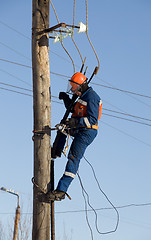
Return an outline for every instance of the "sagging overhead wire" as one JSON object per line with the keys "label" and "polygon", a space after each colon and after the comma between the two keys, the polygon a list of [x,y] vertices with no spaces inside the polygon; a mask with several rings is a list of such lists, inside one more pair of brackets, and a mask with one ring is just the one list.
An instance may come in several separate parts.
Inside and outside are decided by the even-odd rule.
{"label": "sagging overhead wire", "polygon": [[0,42],[1,45],[4,46],[17,54],[31,61],[31,59],[27,57],[18,51],[14,49],[11,47],[10,47],[4,43],[2,42]]}
{"label": "sagging overhead wire", "polygon": [[91,163],[87,160],[85,156],[83,157],[88,164],[91,168],[96,182],[100,191],[105,197],[109,203],[112,207],[112,209],[114,209],[117,215],[117,220],[115,228],[113,230],[106,232],[101,232],[98,230],[97,219],[97,215],[95,212],[96,216],[96,227],[97,231],[101,234],[107,234],[115,232],[117,230],[119,223],[119,213],[117,209],[113,204],[105,193],[102,189],[98,180],[94,169]]}
{"label": "sagging overhead wire", "polygon": [[[9,72],[2,69],[0,69],[0,71],[5,73],[14,78],[21,82],[22,82],[27,85],[30,86],[32,85],[30,84],[29,83],[25,81],[10,73]],[[27,89],[26,89],[27,91],[29,90]]]}
{"label": "sagging overhead wire", "polygon": [[[111,110],[112,109],[103,108],[103,111],[113,112],[114,113],[122,115],[127,116],[138,119],[147,121],[151,122],[151,119],[145,118],[138,116],[122,112]],[[146,122],[142,122],[131,119],[126,118],[115,115],[108,114],[103,112],[102,115],[104,115],[117,118],[128,121],[132,122],[137,123],[148,126],[151,126],[151,124],[150,124]],[[15,88],[26,91],[33,92],[31,89],[24,88],[17,86],[0,82],[1,85],[9,86],[10,87]],[[31,96],[33,95],[26,94],[19,92],[7,89],[8,88],[0,88],[1,89],[13,92],[18,93],[25,95]],[[56,101],[52,101],[59,104],[61,104],[63,103]],[[59,99],[57,98],[59,97],[51,95],[53,96],[50,97],[54,98]]]}
{"label": "sagging overhead wire", "polygon": [[102,119],[102,123],[105,125],[106,125],[111,128],[129,137],[139,142],[144,144],[145,145],[149,147],[151,147],[151,144],[148,143],[143,141],[140,139],[128,133],[127,132],[120,129],[109,124],[110,123],[104,122]]}
{"label": "sagging overhead wire", "polygon": [[[71,34],[71,38],[79,54],[83,65],[84,63],[81,53],[76,43],[75,43],[75,40],[73,38],[74,31],[72,32],[72,34]],[[75,26],[75,0],[74,0],[74,3],[73,3],[73,27]],[[74,28],[73,28],[74,29]]]}
{"label": "sagging overhead wire", "polygon": [[103,110],[115,113],[120,114],[131,117],[138,119],[139,119],[151,122],[151,119],[145,118],[138,116],[126,113],[112,110],[110,109],[103,108]]}
{"label": "sagging overhead wire", "polygon": [[[51,27],[51,32],[56,31],[57,31],[60,33],[60,37],[58,34],[56,38],[55,37],[55,42],[60,41],[63,48],[70,58],[72,62],[73,66],[73,70],[75,74],[75,65],[73,60],[66,48],[64,47],[63,42],[63,38],[69,36],[71,37],[74,44],[79,54],[83,65],[84,65],[84,62],[81,54],[79,49],[76,44],[73,38],[74,28],[79,28],[79,33],[80,32],[86,32],[87,38],[94,52],[97,59],[98,65],[99,66],[96,66],[91,76],[88,81],[88,83],[90,82],[93,77],[93,76],[97,74],[100,67],[100,64],[99,59],[95,50],[88,34],[88,7],[87,0],[86,1],[86,25],[80,22],[79,25],[79,27],[77,26],[75,26],[75,0],[74,0],[73,15],[73,25],[68,25],[64,23],[60,23],[60,22],[53,4],[51,0],[50,1],[51,5],[54,11],[58,24],[52,28]],[[66,31],[62,31],[61,27],[67,28],[66,29]],[[64,32],[68,33],[63,37],[62,33]],[[50,27],[49,29],[45,29],[45,33],[46,32],[50,31]],[[67,29],[68,26],[72,27],[72,29]],[[60,28],[60,30],[55,30],[58,28]],[[52,38],[54,38],[53,36]]]}
{"label": "sagging overhead wire", "polygon": [[[117,219],[116,224],[114,229],[109,231],[103,232],[99,230],[98,225],[98,219],[96,209],[94,208],[93,207],[90,203],[90,201],[89,196],[84,187],[82,183],[81,177],[80,177],[79,173],[77,173],[80,183],[82,189],[82,193],[84,198],[85,204],[85,210],[87,223],[89,227],[91,233],[91,237],[93,240],[93,232],[89,222],[88,216],[87,203],[88,201],[88,204],[91,209],[91,211],[93,211],[95,215],[95,225],[96,229],[99,234],[104,235],[116,232],[119,224],[119,213],[117,209],[109,199],[105,193],[101,188],[101,187],[97,178],[93,167],[88,160],[84,157],[85,161],[88,163],[91,168],[95,179],[97,184],[100,191],[105,197],[109,203],[112,207],[112,209],[114,209],[117,215]],[[87,202],[86,199],[85,194],[87,197]]]}
{"label": "sagging overhead wire", "polygon": [[[133,135],[128,134],[128,133],[113,126],[103,121],[102,122],[102,123],[110,127],[123,134],[139,142],[144,144],[145,145],[149,147],[151,147],[151,144],[148,143],[143,141],[138,138],[133,136]],[[1,87],[0,88],[0,89],[11,92],[27,96],[33,97],[32,95],[21,92],[20,92],[13,90]],[[57,101],[53,100],[51,101],[58,104],[63,104]],[[58,98],[59,97],[51,96],[52,97]],[[133,122],[132,119],[131,121]],[[126,120],[125,118],[124,120]]]}
{"label": "sagging overhead wire", "polygon": [[[77,173],[79,180],[82,190],[83,198],[84,196],[85,206],[85,210],[87,223],[89,227],[91,234],[91,236],[92,240],[93,240],[93,232],[89,222],[88,215],[87,204],[88,202],[88,204],[91,209],[91,211],[93,211],[95,215],[95,225],[97,232],[101,235],[105,235],[110,234],[116,232],[119,224],[119,214],[117,209],[116,208],[110,201],[104,192],[101,190],[106,197],[109,202],[113,207],[115,210],[117,214],[117,220],[115,228],[112,230],[104,232],[101,232],[98,227],[98,218],[96,210],[91,204],[90,202],[89,195],[86,191],[82,183],[81,177],[80,177],[79,173]],[[85,194],[87,197],[87,202],[86,199]]]}
{"label": "sagging overhead wire", "polygon": [[[122,89],[109,86],[97,83],[90,83],[97,86],[99,86],[113,90],[116,90],[122,92],[127,93],[141,97],[142,97],[146,98],[151,99],[151,96],[135,92],[134,92],[127,90]],[[0,61],[1,61],[13,64],[20,66],[26,67],[32,69],[32,67],[28,65],[22,64],[12,61],[5,59],[0,59]],[[50,74],[57,75],[55,76],[60,76],[65,78],[69,78],[68,79],[71,77],[63,74],[62,74],[50,71]],[[57,55],[57,56],[62,58],[61,56],[53,52],[53,54]],[[63,58],[63,59],[67,61],[67,59]]]}
{"label": "sagging overhead wire", "polygon": [[[102,235],[105,235],[116,232],[119,224],[119,213],[117,209],[102,189],[98,180],[94,169],[92,165],[86,158],[84,155],[83,157],[88,164],[90,166],[93,173],[93,175],[98,186],[99,190],[104,196],[108,202],[115,211],[117,216],[117,219],[116,224],[114,229],[109,231],[103,232],[99,230],[98,225],[98,218],[97,213],[94,207],[91,205],[89,195],[85,189],[82,182],[81,178],[78,171],[77,173],[82,190],[82,194],[85,202],[85,206],[86,220],[91,233],[91,236],[92,240],[93,240],[93,232],[91,226],[89,222],[87,210],[87,202],[90,208],[91,208],[95,215],[95,226],[98,233]],[[85,196],[85,195],[87,196],[87,201]],[[72,137],[71,137],[72,139],[74,138]]]}
{"label": "sagging overhead wire", "polygon": [[18,63],[14,62],[15,61],[10,61],[6,59],[0,59],[0,61],[1,61],[13,64],[20,66],[26,67],[32,69],[32,67],[31,66]]}
{"label": "sagging overhead wire", "polygon": [[122,89],[109,86],[107,86],[102,84],[96,83],[92,83],[95,85],[107,88],[114,90],[121,91],[122,92],[131,94],[136,95],[141,97],[150,98],[151,100],[151,96],[149,96],[142,94],[130,91]]}
{"label": "sagging overhead wire", "polygon": [[[82,193],[85,203],[85,208],[86,218],[87,224],[90,230],[91,235],[91,239],[93,240],[93,232],[91,226],[89,222],[87,208],[87,203],[86,198],[84,193],[86,193],[86,194],[88,198],[88,195],[83,186],[82,181],[78,172],[77,171],[77,175],[79,179],[80,184],[82,189]],[[94,211],[96,211],[90,206],[92,205],[89,205],[93,212]]]}
{"label": "sagging overhead wire", "polygon": [[0,22],[2,24],[8,28],[14,31],[25,38],[29,40],[32,40],[30,38],[25,35],[21,32],[13,28],[7,24],[1,21]]}
{"label": "sagging overhead wire", "polygon": [[151,127],[151,124],[150,124],[143,122],[138,121],[126,118],[120,117],[118,116],[105,113],[102,113],[102,114],[107,116],[116,118],[128,121],[140,124],[144,125],[149,126]]}
{"label": "sagging overhead wire", "polygon": [[[121,92],[128,93],[133,95],[137,95],[137,96],[146,98],[151,99],[151,96],[150,96],[143,94],[135,92],[134,92],[127,90],[122,89],[109,86],[97,83],[90,83],[97,86],[99,86],[104,87],[112,90],[116,90]],[[0,59],[0,61],[1,61],[13,64],[20,66],[26,67],[32,69],[32,67],[28,65],[22,64],[12,61],[5,59]],[[68,79],[71,77],[63,74],[62,74],[50,71],[50,75],[51,74],[58,76],[65,77],[63,78],[68,78]],[[57,55],[57,56],[62,58],[61,56],[53,52],[53,54]],[[67,59],[63,58],[63,59],[67,61]]]}
{"label": "sagging overhead wire", "polygon": [[[60,41],[63,48],[65,52],[66,52],[70,59],[72,63],[73,67],[73,71],[75,74],[75,65],[73,60],[71,56],[67,50],[64,46],[63,43],[62,33],[60,30],[61,40],[62,41]],[[50,2],[56,17],[58,24],[60,24],[60,22],[55,9],[53,4],[51,0],[49,0]]]}
{"label": "sagging overhead wire", "polygon": [[0,87],[0,89],[12,92],[23,95],[32,97],[32,95],[21,92],[20,92],[6,88]]}
{"label": "sagging overhead wire", "polygon": [[85,0],[86,8],[86,32],[88,40],[94,52],[97,59],[98,65],[95,69],[94,71],[96,75],[98,73],[100,66],[100,62],[96,52],[92,43],[89,37],[88,30],[88,7],[87,0]]}

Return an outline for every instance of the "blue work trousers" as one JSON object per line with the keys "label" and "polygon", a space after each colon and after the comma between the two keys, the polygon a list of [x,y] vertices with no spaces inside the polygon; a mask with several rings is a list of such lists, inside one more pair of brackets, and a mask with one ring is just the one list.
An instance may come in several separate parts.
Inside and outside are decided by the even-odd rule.
{"label": "blue work trousers", "polygon": [[59,190],[66,192],[68,188],[75,176],[78,170],[79,165],[80,161],[83,156],[86,149],[93,141],[97,134],[97,130],[93,129],[82,129],[77,133],[75,135],[69,151],[67,164],[66,165],[65,171],[62,177],[59,181],[57,188]]}

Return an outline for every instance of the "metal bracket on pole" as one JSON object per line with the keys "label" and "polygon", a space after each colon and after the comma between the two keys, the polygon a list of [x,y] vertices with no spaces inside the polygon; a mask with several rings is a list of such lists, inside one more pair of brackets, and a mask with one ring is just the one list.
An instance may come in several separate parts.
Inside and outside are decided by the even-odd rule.
{"label": "metal bracket on pole", "polygon": [[[78,25],[78,26],[68,24],[64,23],[60,23],[52,27],[45,29],[42,30],[37,32],[37,35],[40,35],[46,33],[52,33],[56,36],[49,36],[49,38],[51,38],[55,39],[54,42],[55,43],[59,41],[62,41],[62,39],[68,36],[72,37],[75,28],[78,29],[78,33],[86,32],[87,27],[86,26],[86,25],[81,22]],[[59,34],[55,33],[57,32],[61,33]],[[66,34],[67,35],[62,35],[62,34]]]}

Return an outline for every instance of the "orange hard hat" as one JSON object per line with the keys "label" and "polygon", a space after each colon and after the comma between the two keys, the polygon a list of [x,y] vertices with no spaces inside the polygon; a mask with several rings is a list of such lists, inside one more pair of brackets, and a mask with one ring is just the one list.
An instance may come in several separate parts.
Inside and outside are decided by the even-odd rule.
{"label": "orange hard hat", "polygon": [[79,86],[81,86],[87,79],[84,74],[83,74],[79,72],[75,73],[71,78],[72,79],[68,81],[70,81],[70,86],[71,84],[72,88],[71,90],[73,91],[78,90]]}

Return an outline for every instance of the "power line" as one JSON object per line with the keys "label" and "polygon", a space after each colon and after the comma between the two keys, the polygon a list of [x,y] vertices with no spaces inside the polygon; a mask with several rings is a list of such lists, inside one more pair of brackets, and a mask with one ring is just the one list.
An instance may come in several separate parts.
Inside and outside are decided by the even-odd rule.
{"label": "power line", "polygon": [[104,115],[116,118],[128,121],[138,123],[144,125],[151,126],[151,124],[146,123],[137,121],[135,120],[130,119],[117,116],[105,113],[101,113]]}
{"label": "power line", "polygon": [[0,82],[1,85],[9,86],[15,88],[16,88],[27,91],[32,92],[33,92],[33,91],[29,89],[16,86],[13,85]]}
{"label": "power line", "polygon": [[[101,84],[96,83],[92,83],[92,84],[100,86],[106,88],[122,92],[132,94],[138,96],[147,98],[151,99],[151,96],[146,95],[134,92],[127,90],[122,89],[114,87],[108,86]],[[29,40],[30,40],[32,39],[23,34],[19,31],[14,28],[11,27],[5,23],[1,21],[0,22],[0,23],[12,30],[15,31],[15,32]],[[0,43],[1,44],[15,52],[20,55],[26,58],[28,58],[15,50],[11,48],[5,44],[1,42]],[[69,62],[70,64],[70,61],[56,53],[51,50],[50,50],[52,53],[61,58]],[[53,72],[51,73],[59,76],[66,77],[67,77],[67,76],[60,74],[58,74]],[[25,66],[31,68],[30,66],[23,65],[21,66]],[[2,60],[4,61],[5,61],[7,60]],[[97,77],[97,78],[101,79],[98,77]],[[8,62],[10,62],[9,60]],[[13,63],[12,61],[11,63]],[[18,63],[17,65],[19,65]],[[3,59],[0,59],[1,60]]]}
{"label": "power line", "polygon": [[[121,206],[115,206],[115,208],[120,209],[132,207],[140,207],[151,206],[151,203],[144,203],[140,204],[129,204]],[[73,213],[78,213],[85,212],[85,210],[70,210],[68,211],[56,212],[56,214]],[[96,208],[95,211],[109,210],[113,210],[113,207],[107,207],[103,208]],[[94,211],[91,209],[86,210],[90,212]]]}
{"label": "power line", "polygon": [[111,125],[106,122],[105,123],[102,119],[101,122],[102,123],[110,127],[123,134],[127,136],[132,138],[137,141],[144,144],[145,145],[151,147],[151,144],[145,142],[139,139],[138,138],[131,135],[126,132]]}
{"label": "power line", "polygon": [[[135,203],[124,205],[118,206],[114,206],[118,209],[121,209],[135,207],[144,207],[151,206],[151,205],[150,201],[149,203],[145,203],[135,204]],[[54,212],[57,214],[61,214],[76,213],[85,213],[85,210],[83,209],[79,210],[70,210],[62,211]],[[102,208],[95,208],[95,211],[100,211],[109,210],[113,210],[113,208],[111,207],[106,207]],[[13,214],[15,213],[0,213],[0,215],[6,215]],[[32,215],[32,213],[21,213],[27,215]],[[94,210],[90,209],[87,209],[87,211],[91,212]]]}
{"label": "power line", "polygon": [[[101,122],[102,123],[110,127],[123,134],[131,138],[132,138],[137,141],[144,144],[145,145],[151,147],[151,145],[150,144],[143,141],[139,139],[138,138],[131,135],[126,132],[115,127],[111,125],[106,122],[105,123],[102,119]],[[20,92],[12,90],[5,88],[1,88],[0,86],[0,89],[16,93],[29,96],[32,97],[32,95],[27,94]],[[63,104],[57,101],[52,100],[52,102],[59,104]],[[58,97],[52,96],[53,97],[57,98]]]}
{"label": "power line", "polygon": [[[142,97],[148,98],[151,99],[151,96],[146,95],[130,91],[118,88],[112,87],[97,83],[92,83],[90,84],[95,85],[110,89],[119,91],[135,95]],[[32,69],[32,67],[31,66],[18,63],[4,59],[0,59],[0,61],[2,61],[14,64],[25,67]],[[59,76],[70,79],[71,76],[66,75],[50,71],[50,75],[51,74],[58,76]],[[55,55],[59,56],[59,55],[53,52]],[[97,77],[97,78],[101,80],[101,79]]]}
{"label": "power line", "polygon": [[8,62],[9,63],[21,66],[29,68],[33,68],[30,66],[18,63],[4,59],[0,59],[0,61]]}
{"label": "power line", "polygon": [[[15,32],[27,39],[31,41],[31,38],[30,38],[23,34],[19,31],[12,27],[11,27],[5,23],[1,21],[0,22],[0,23],[4,25]],[[65,58],[51,50],[49,50],[51,53],[61,58],[69,63],[72,63],[67,59]]]}
{"label": "power line", "polygon": [[[124,120],[140,124],[144,125],[151,126],[151,124],[150,124],[143,122],[138,121],[131,119],[126,118],[118,116],[105,113],[102,113],[102,115],[104,115],[116,118],[123,120]],[[136,116],[129,114],[125,113],[112,110],[108,109],[104,108],[106,109],[103,108],[103,110],[113,112],[115,113],[124,115],[129,116],[135,118],[137,118],[148,121],[151,121],[151,119],[144,118],[137,116]],[[33,92],[32,90],[25,88],[19,87],[14,85],[8,84],[1,82],[0,83],[2,85],[8,86],[22,90],[27,91]],[[33,96],[32,95],[21,93],[23,92],[20,92],[8,89],[9,88],[0,88],[1,89],[17,93],[29,96]],[[63,103],[56,101],[52,101],[59,104],[61,104]],[[58,99],[58,97],[52,95],[52,97]]]}
{"label": "power line", "polygon": [[0,89],[12,92],[17,93],[23,95],[24,95],[32,97],[32,95],[20,92],[13,90],[1,87],[0,88]]}
{"label": "power line", "polygon": [[0,42],[0,44],[4,46],[17,54],[31,61],[32,60],[21,53],[14,49],[10,47],[4,43]]}
{"label": "power line", "polygon": [[[27,96],[33,97],[33,95],[28,94],[21,92],[13,90],[6,88],[0,87],[0,89],[7,91],[13,92],[19,94],[21,94]],[[6,85],[16,88],[22,89],[25,90],[27,89],[23,88],[22,88],[11,85],[5,84]],[[51,101],[58,104],[63,104],[57,101],[53,100]],[[51,96],[55,98],[57,97],[53,96]],[[27,91],[31,91],[33,90],[29,90]],[[1,83],[0,82],[0,84],[1,84]]]}
{"label": "power line", "polygon": [[[95,85],[107,88],[114,90],[115,90],[131,94],[136,95],[142,97],[148,98],[151,99],[151,96],[146,95],[130,91],[118,88],[112,87],[97,83],[92,83],[90,84]],[[54,72],[49,72],[55,75],[61,76],[66,78],[70,78],[70,76],[65,75],[56,73]]]}
{"label": "power line", "polygon": [[70,79],[70,76],[65,75],[57,73],[50,71],[51,74],[58,76],[64,77]]}
{"label": "power line", "polygon": [[25,81],[10,73],[4,70],[0,69],[0,71],[1,71],[9,75],[22,82],[30,86],[32,85],[30,84]]}
{"label": "power line", "polygon": [[7,27],[8,28],[14,31],[25,38],[29,40],[30,40],[32,39],[28,37],[19,31],[14,28],[11,27],[5,23],[1,21],[0,22],[0,23]]}
{"label": "power line", "polygon": [[116,111],[109,109],[103,108],[103,110],[112,112],[120,114],[127,116],[134,117],[132,118],[137,118],[148,121],[151,121],[151,119],[139,117],[140,116],[132,115],[127,113]]}
{"label": "power line", "polygon": [[151,99],[151,96],[149,96],[142,94],[130,91],[122,89],[117,88],[104,85],[103,84],[93,83],[93,85],[95,85],[107,88],[114,90],[121,91],[122,92],[131,94],[143,97]]}

